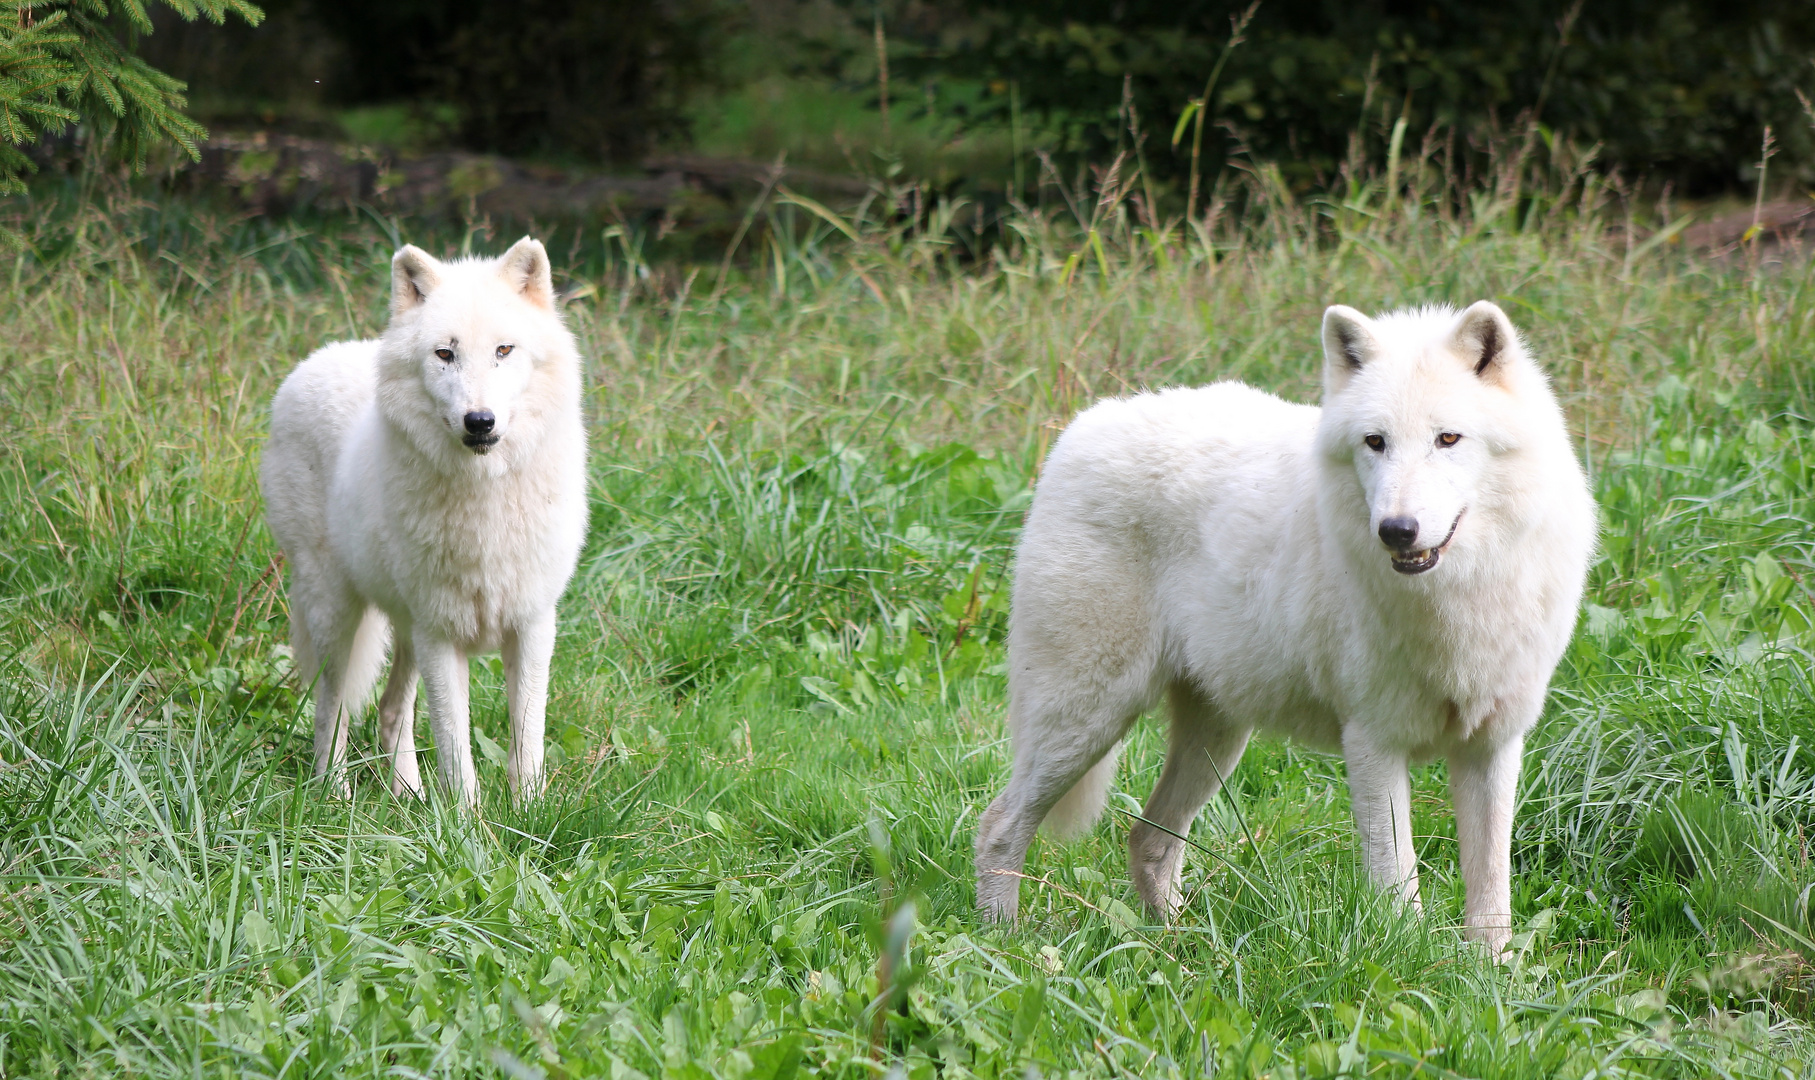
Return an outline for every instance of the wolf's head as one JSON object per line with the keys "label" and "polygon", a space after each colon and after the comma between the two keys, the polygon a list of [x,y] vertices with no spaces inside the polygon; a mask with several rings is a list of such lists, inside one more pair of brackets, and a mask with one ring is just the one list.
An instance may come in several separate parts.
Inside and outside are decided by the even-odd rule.
{"label": "wolf's head", "polygon": [[498,259],[465,259],[445,263],[408,244],[393,256],[391,320],[382,341],[379,406],[428,456],[446,466],[499,473],[540,439],[543,414],[557,406],[577,377],[573,343],[556,310],[548,257],[542,243],[525,236]]}
{"label": "wolf's head", "polygon": [[1452,548],[1480,554],[1523,526],[1511,519],[1530,498],[1532,480],[1557,473],[1512,466],[1520,456],[1571,455],[1562,417],[1544,374],[1527,354],[1506,314],[1492,302],[1480,301],[1459,314],[1446,307],[1392,313],[1374,320],[1347,306],[1330,306],[1323,319],[1324,407],[1318,438],[1328,477],[1340,495],[1366,504],[1368,536],[1357,543],[1403,575],[1422,575],[1436,568]]}

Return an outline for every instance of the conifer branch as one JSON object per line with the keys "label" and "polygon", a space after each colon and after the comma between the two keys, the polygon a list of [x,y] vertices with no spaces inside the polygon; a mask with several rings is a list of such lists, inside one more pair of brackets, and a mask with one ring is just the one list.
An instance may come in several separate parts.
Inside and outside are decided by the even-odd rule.
{"label": "conifer branch", "polygon": [[[0,195],[23,190],[23,177],[36,168],[23,147],[63,133],[72,125],[88,125],[112,155],[141,172],[154,146],[172,142],[194,160],[207,131],[186,114],[186,84],[146,64],[134,51],[137,38],[154,30],[147,0],[0,0]],[[264,13],[248,0],[156,0],[185,20],[204,18],[219,25],[232,13],[256,26]]]}

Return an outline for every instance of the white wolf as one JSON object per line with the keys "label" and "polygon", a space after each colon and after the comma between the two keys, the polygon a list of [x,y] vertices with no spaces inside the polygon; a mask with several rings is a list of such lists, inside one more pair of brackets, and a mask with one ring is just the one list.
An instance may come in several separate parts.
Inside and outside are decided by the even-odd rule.
{"label": "white wolf", "polygon": [[1079,415],[1058,440],[1040,478],[1017,556],[1009,639],[1013,779],[983,814],[977,838],[978,904],[990,917],[1014,917],[1025,853],[1042,820],[1061,838],[1087,829],[1103,808],[1119,742],[1132,722],[1164,694],[1171,705],[1170,749],[1159,781],[1129,837],[1131,876],[1147,905],[1164,918],[1176,911],[1183,834],[1238,761],[1254,728],[1343,752],[1365,870],[1376,884],[1418,905],[1407,762],[1447,755],[1466,893],[1466,933],[1498,950],[1510,936],[1509,836],[1524,735],[1538,717],[1552,672],[1572,632],[1596,531],[1596,511],[1547,380],[1498,306],[1481,301],[1462,313],[1439,307],[1371,318],[1344,306],[1329,307],[1323,320],[1324,408],[1296,405],[1233,382],[1106,401]]}
{"label": "white wolf", "polygon": [[391,675],[379,705],[381,750],[393,763],[392,789],[399,794],[422,792],[413,738],[413,705],[420,671],[443,782],[452,795],[470,805],[479,801],[469,738],[467,657],[477,652],[502,651],[512,727],[508,772],[514,795],[533,798],[542,783],[545,704],[557,601],[572,573],[586,530],[585,449],[579,351],[557,313],[547,255],[541,243],[525,237],[500,258],[441,262],[411,245],[393,256],[391,319],[381,339],[330,344],[301,363],[278,390],[261,470],[269,527],[287,556],[294,663],[315,679],[315,772],[324,776],[344,759],[349,725],[375,684],[390,626],[393,651]]}

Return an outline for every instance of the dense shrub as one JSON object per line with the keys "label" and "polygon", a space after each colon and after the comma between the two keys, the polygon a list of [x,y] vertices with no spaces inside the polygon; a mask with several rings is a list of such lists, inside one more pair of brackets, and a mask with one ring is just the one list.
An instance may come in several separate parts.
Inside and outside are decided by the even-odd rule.
{"label": "dense shrub", "polygon": [[392,3],[382,18],[365,9],[318,0],[319,18],[347,44],[357,76],[347,88],[360,101],[425,95],[456,107],[461,140],[472,149],[505,153],[570,155],[593,160],[632,159],[655,141],[682,130],[681,96],[702,73],[711,21],[702,3],[629,0],[522,0],[506,5],[473,0]]}
{"label": "dense shrub", "polygon": [[[1200,94],[1247,0],[846,0],[528,0],[508,5],[469,0],[397,0],[357,6],[326,0],[269,0],[265,26],[189,26],[167,11],[139,47],[152,65],[190,81],[203,118],[290,122],[346,106],[410,102],[463,145],[476,150],[627,162],[658,142],[686,139],[684,103],[710,111],[712,83],[804,75],[828,81],[875,107],[880,101],[871,26],[880,12],[894,79],[890,95],[898,119],[920,110],[977,127],[1007,128],[1017,100],[1023,113],[1020,143],[1100,165],[1129,145],[1124,80],[1145,134],[1144,161],[1154,178],[1184,176],[1191,138],[1167,145],[1182,108]],[[1535,113],[1543,132],[1598,148],[1598,166],[1673,181],[1679,193],[1704,194],[1751,185],[1767,124],[1776,137],[1773,177],[1815,182],[1815,129],[1796,92],[1815,93],[1815,5],[1753,0],[1501,0],[1263,0],[1213,92],[1203,150],[1210,171],[1235,154],[1278,163],[1299,189],[1331,183],[1358,149],[1377,163],[1396,121],[1405,119],[1404,153],[1432,149],[1463,177],[1485,165],[1493,141],[1523,142]]]}
{"label": "dense shrub", "polygon": [[164,15],[141,47],[149,59],[192,83],[206,118],[312,129],[337,107],[410,103],[471,150],[605,161],[633,161],[655,142],[685,134],[681,100],[705,79],[712,36],[736,22],[706,0],[522,0],[507,5],[473,0],[397,0],[357,5],[328,0],[270,0],[267,28],[213,27],[205,34]]}
{"label": "dense shrub", "polygon": [[[1300,184],[1336,175],[1357,131],[1377,140],[1405,115],[1408,153],[1433,126],[1460,131],[1463,149],[1522,126],[1519,118],[1542,103],[1541,122],[1584,143],[1601,143],[1601,162],[1675,179],[1680,189],[1704,191],[1745,183],[1759,157],[1764,125],[1773,125],[1783,155],[1774,165],[1810,166],[1815,142],[1795,90],[1814,86],[1815,6],[1754,0],[1606,0],[1581,6],[1566,43],[1558,47],[1571,0],[1420,0],[1264,0],[1219,81],[1209,115],[1233,136],[1205,134],[1212,160],[1244,147],[1257,158],[1280,161]],[[1198,96],[1246,0],[987,0],[903,24],[903,36],[918,28],[916,47],[896,65],[911,76],[961,75],[993,82],[998,112],[1007,114],[1011,82],[1025,111],[1063,133],[1067,150],[1099,160],[1125,140],[1119,118],[1125,74],[1149,133],[1147,164],[1158,171],[1184,171],[1190,142],[1170,153],[1165,141],[1186,102]]]}

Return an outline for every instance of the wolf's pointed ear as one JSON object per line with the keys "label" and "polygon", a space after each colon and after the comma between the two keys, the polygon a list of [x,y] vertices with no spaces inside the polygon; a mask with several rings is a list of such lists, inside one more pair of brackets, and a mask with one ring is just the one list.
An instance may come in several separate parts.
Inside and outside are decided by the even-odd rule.
{"label": "wolf's pointed ear", "polygon": [[1378,353],[1379,343],[1374,333],[1372,320],[1358,310],[1342,305],[1332,305],[1325,312],[1322,327],[1325,362],[1325,379],[1326,393],[1339,389],[1349,378],[1371,362]]}
{"label": "wolf's pointed ear", "polygon": [[549,259],[542,243],[527,236],[517,241],[499,260],[499,273],[516,291],[532,304],[550,310],[555,306]]}
{"label": "wolf's pointed ear", "polygon": [[392,310],[393,316],[399,316],[421,304],[439,283],[441,263],[426,252],[412,245],[405,245],[396,252],[393,258],[393,283]]}
{"label": "wolf's pointed ear", "polygon": [[1494,303],[1484,300],[1475,303],[1465,310],[1459,318],[1450,340],[1451,351],[1470,366],[1476,375],[1485,381],[1498,383],[1504,376],[1507,364],[1519,349],[1517,333],[1505,313]]}

